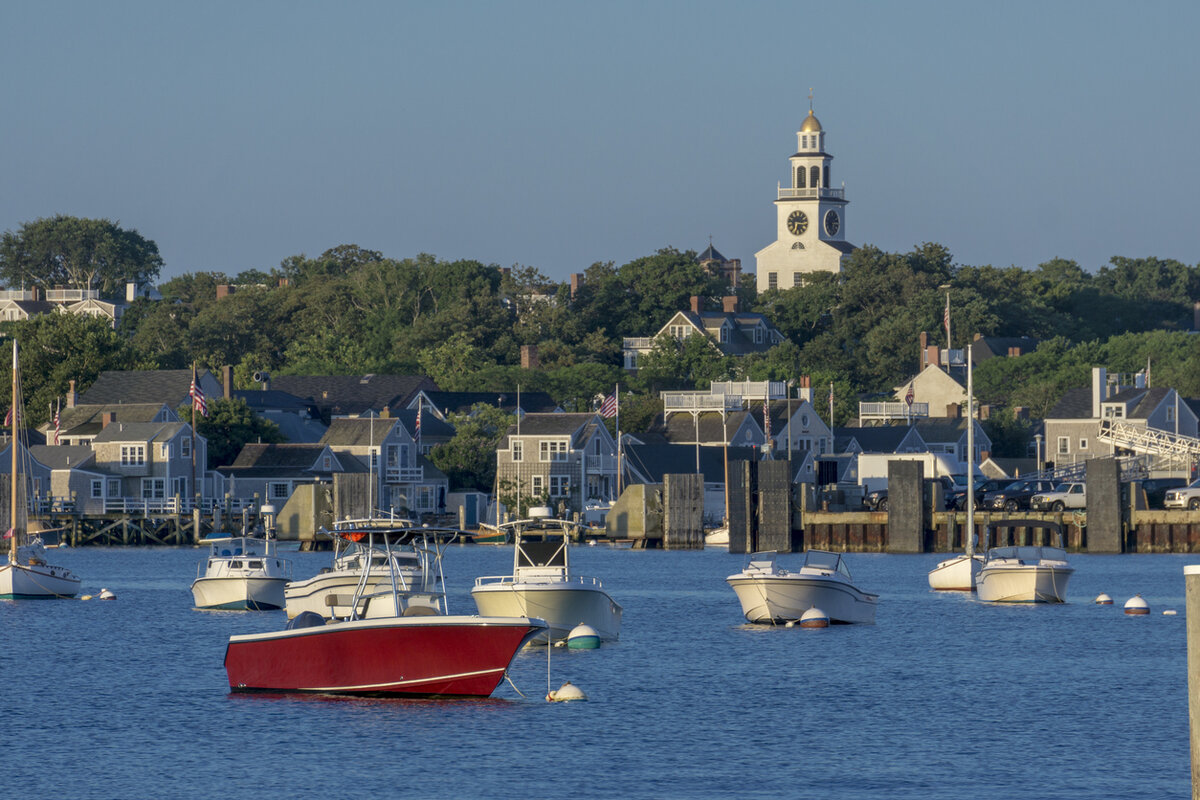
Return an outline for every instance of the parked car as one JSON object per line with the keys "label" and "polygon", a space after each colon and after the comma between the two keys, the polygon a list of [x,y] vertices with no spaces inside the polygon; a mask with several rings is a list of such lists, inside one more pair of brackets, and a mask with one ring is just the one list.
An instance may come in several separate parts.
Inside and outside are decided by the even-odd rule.
{"label": "parked car", "polygon": [[1163,509],[1190,509],[1194,510],[1200,508],[1200,478],[1183,488],[1167,490],[1164,496]]}
{"label": "parked car", "polygon": [[1029,508],[1030,501],[1035,494],[1053,490],[1054,485],[1051,481],[1041,480],[1017,480],[1002,488],[985,494],[982,506],[989,509],[1013,511]]}
{"label": "parked car", "polygon": [[[1012,482],[1010,479],[987,479],[974,484],[975,504],[976,508],[982,507],[983,499],[986,494],[1003,488]],[[947,495],[946,506],[947,510],[965,511],[967,504],[967,491],[965,485],[960,484],[956,487],[955,491]]]}
{"label": "parked car", "polygon": [[1068,509],[1082,509],[1086,507],[1086,484],[1082,482],[1066,482],[1058,485],[1051,491],[1038,493],[1030,499],[1030,508],[1037,510],[1047,510],[1059,512]]}
{"label": "parked car", "polygon": [[1140,482],[1141,488],[1145,494],[1147,508],[1163,508],[1166,493],[1170,490],[1184,488],[1188,482],[1186,478],[1151,478]]}
{"label": "parked car", "polygon": [[[888,489],[884,487],[873,491],[864,496],[863,504],[866,509],[872,511],[889,511]],[[951,476],[942,475],[935,479],[942,484],[945,495],[945,509],[951,509],[950,499],[960,487]]]}

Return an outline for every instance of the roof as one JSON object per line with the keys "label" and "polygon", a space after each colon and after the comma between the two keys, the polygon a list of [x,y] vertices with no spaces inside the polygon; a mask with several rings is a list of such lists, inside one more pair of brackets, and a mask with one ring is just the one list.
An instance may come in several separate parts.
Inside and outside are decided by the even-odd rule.
{"label": "roof", "polygon": [[275,410],[288,411],[296,413],[307,411],[318,413],[314,402],[284,391],[271,389],[272,390],[233,390],[232,396],[245,402],[249,408],[257,412],[265,410]]}
{"label": "roof", "polygon": [[329,416],[360,415],[369,410],[382,411],[386,409],[393,411],[405,408],[419,390],[437,390],[436,383],[426,376],[414,375],[388,375],[369,374],[354,376],[276,376],[271,379],[272,387],[299,397],[311,399],[321,411]]}
{"label": "roof", "polygon": [[959,418],[955,419],[921,419],[913,423],[923,440],[927,443],[939,443],[958,442],[966,433],[966,418]]}
{"label": "roof", "polygon": [[[665,474],[696,474],[697,448],[692,445],[670,444],[627,444],[623,449],[624,456],[628,461],[628,467],[652,483],[661,483]],[[741,447],[731,448],[700,447],[699,452],[700,471],[707,483],[725,483],[725,458],[726,452],[730,461],[741,460],[757,460],[761,452],[756,448]]]}
{"label": "roof", "polygon": [[182,429],[191,429],[186,423],[178,422],[144,422],[126,423],[116,422],[108,425],[96,434],[93,443],[118,442],[145,442],[166,441],[175,437]]}
{"label": "roof", "polygon": [[[468,413],[474,405],[482,403],[512,413],[516,412],[518,395],[517,391],[469,392],[454,392],[435,390],[425,390],[422,394],[444,415],[451,413]],[[547,413],[556,411],[559,407],[548,393],[538,391],[520,392],[520,408],[527,413]]]}
{"label": "roof", "polygon": [[534,414],[525,414],[517,425],[510,426],[505,436],[514,436],[518,434],[524,436],[575,435],[596,419],[597,415],[593,413],[538,413]]}
{"label": "roof", "polygon": [[698,262],[703,263],[709,261],[717,261],[723,263],[729,261],[718,251],[710,243],[709,247],[704,250],[698,257]]}
{"label": "roof", "polygon": [[[1164,402],[1171,390],[1166,387],[1140,388],[1136,387],[1126,387],[1101,402],[1106,404],[1117,403],[1126,406],[1126,419],[1145,419]],[[1046,415],[1045,419],[1094,419],[1092,400],[1092,388],[1070,388]]]}
{"label": "roof", "polygon": [[334,418],[319,443],[333,447],[369,447],[382,442],[397,424],[404,425],[398,417],[372,417]]}
{"label": "roof", "polygon": [[1067,390],[1062,397],[1046,415],[1046,419],[1093,419],[1091,396],[1093,391],[1089,388],[1075,388]]}
{"label": "roof", "polygon": [[86,445],[70,446],[62,445],[58,446],[34,445],[28,448],[31,455],[39,462],[52,470],[78,468],[90,468],[95,466],[95,454],[91,447]]}
{"label": "roof", "polygon": [[[705,332],[716,346],[726,355],[735,355],[767,351],[784,338],[765,316],[759,313],[742,311],[730,312],[712,310],[695,313],[688,311],[676,312],[698,329]],[[761,325],[767,333],[762,342],[756,343],[748,332]],[[728,340],[723,342],[712,331],[720,329],[724,323],[729,323],[730,329]],[[660,335],[670,326],[671,320],[659,330]]]}
{"label": "roof", "polygon": [[885,425],[866,427],[835,427],[835,451],[846,452],[851,439],[857,442],[865,453],[893,453],[897,451],[903,440],[913,432],[912,427],[897,425]]}
{"label": "roof", "polygon": [[810,108],[807,116],[803,122],[800,129],[801,132],[819,132],[823,130],[819,121],[815,116],[811,108]]}
{"label": "roof", "polygon": [[[724,422],[720,412],[703,412],[696,415],[696,420],[691,413],[674,413],[664,419],[664,415],[660,414],[656,416],[646,434],[645,440],[649,442],[657,439],[670,443],[694,443],[698,440],[702,443],[722,443],[727,441],[726,432],[732,438],[746,421],[747,417],[754,419],[747,411],[734,411],[726,414]],[[759,427],[755,419],[753,426]]]}
{"label": "roof", "polygon": [[1036,349],[1038,341],[1028,336],[1011,337],[979,336],[972,341],[973,348],[972,353],[973,360],[977,363],[992,357],[1007,357],[1010,350],[1016,348],[1023,354],[1031,353]]}
{"label": "roof", "polygon": [[230,468],[265,467],[299,469],[310,469],[326,450],[326,446],[322,444],[294,443],[252,443],[244,445]]}
{"label": "roof", "polygon": [[[86,404],[60,409],[60,428],[63,433],[75,435],[85,435],[99,433],[103,426],[103,415],[113,414],[113,421],[121,423],[146,423],[153,422],[166,406],[172,420],[177,419],[174,411],[164,403],[116,403],[114,404]],[[41,426],[44,430],[53,430],[53,420]]]}
{"label": "roof", "polygon": [[[171,370],[104,371],[79,399],[81,405],[132,403],[164,403],[173,409],[188,401],[192,377],[191,369]],[[196,377],[209,398],[219,396],[222,384],[207,370],[201,370]]]}

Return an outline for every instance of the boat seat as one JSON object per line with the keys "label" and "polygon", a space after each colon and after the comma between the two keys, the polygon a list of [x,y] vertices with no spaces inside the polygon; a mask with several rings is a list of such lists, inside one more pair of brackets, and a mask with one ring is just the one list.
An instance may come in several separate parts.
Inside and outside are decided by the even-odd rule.
{"label": "boat seat", "polygon": [[411,605],[406,608],[403,613],[403,616],[409,617],[414,616],[434,616],[438,614],[436,610],[429,606],[421,605]]}

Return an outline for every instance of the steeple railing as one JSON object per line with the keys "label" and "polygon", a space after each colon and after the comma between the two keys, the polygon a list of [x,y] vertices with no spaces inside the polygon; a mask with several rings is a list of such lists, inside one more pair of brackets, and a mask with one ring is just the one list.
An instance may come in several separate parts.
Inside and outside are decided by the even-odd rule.
{"label": "steeple railing", "polygon": [[778,199],[836,199],[840,200],[844,199],[844,189],[840,188],[792,188],[779,186],[778,191]]}

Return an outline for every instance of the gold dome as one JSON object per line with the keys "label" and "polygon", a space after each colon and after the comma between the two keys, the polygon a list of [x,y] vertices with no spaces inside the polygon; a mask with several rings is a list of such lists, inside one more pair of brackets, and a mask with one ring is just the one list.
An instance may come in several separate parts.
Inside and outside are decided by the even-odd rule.
{"label": "gold dome", "polygon": [[801,133],[821,132],[822,128],[820,122],[814,115],[812,110],[810,109],[807,116],[803,122],[800,131]]}

